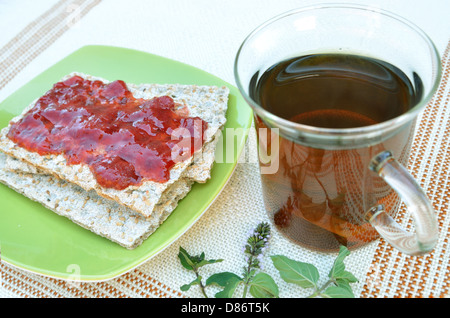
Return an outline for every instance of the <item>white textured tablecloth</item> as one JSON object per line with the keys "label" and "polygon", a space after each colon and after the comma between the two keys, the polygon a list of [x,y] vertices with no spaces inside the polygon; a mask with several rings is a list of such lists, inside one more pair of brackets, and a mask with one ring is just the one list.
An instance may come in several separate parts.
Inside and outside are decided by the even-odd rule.
{"label": "white textured tablecloth", "polygon": [[[135,0],[123,1],[115,0],[0,0],[0,66],[0,101],[56,62],[83,46],[91,44],[109,45],[136,49],[163,56],[189,64],[213,74],[234,85],[233,66],[236,51],[246,35],[261,23],[275,15],[294,8],[320,3],[309,0],[230,0],[226,1],[188,0],[155,1]],[[215,202],[194,226],[169,247],[131,272],[110,281],[98,283],[84,283],[75,288],[62,281],[48,278],[3,265],[0,296],[15,297],[202,297],[199,289],[194,287],[187,292],[181,292],[180,286],[193,280],[192,274],[181,267],[177,257],[179,246],[183,247],[193,254],[205,253],[207,258],[224,258],[222,263],[204,267],[204,278],[215,272],[228,271],[240,274],[245,262],[241,251],[249,231],[260,221],[267,221],[262,199],[258,166],[251,163],[239,163],[230,181]],[[399,254],[380,240],[351,253],[346,262],[347,267],[361,280],[353,286],[356,297],[443,297],[450,293],[448,259],[446,252],[448,221],[441,218],[441,226],[445,232],[434,257],[418,261]],[[429,34],[443,57],[447,59],[450,34],[450,2],[446,0],[415,1],[409,0],[362,1],[340,1],[346,3],[367,4],[394,12],[412,21]],[[431,109],[422,115],[424,129],[430,129],[427,124],[436,122],[435,118],[443,118],[432,143],[442,154],[439,164],[448,170],[449,109],[448,66],[444,66],[444,76],[440,91],[434,102],[441,110]],[[275,232],[266,255],[283,254],[297,260],[312,263],[318,267],[321,277],[325,280],[335,256],[313,252],[292,244]],[[433,176],[421,161],[428,154],[418,157],[412,157],[413,171],[421,180],[425,189],[431,191],[435,183],[444,194],[432,192],[431,197],[440,199],[438,207],[442,213],[448,210],[450,182],[446,171]],[[264,262],[266,272],[275,277],[280,289],[280,297],[302,297],[310,292],[281,280],[267,256]],[[247,151],[255,151],[254,131],[249,138]],[[420,138],[415,145],[419,149],[427,141]],[[430,157],[431,162],[435,163],[438,157]],[[416,277],[418,272],[427,272],[421,276]],[[64,23],[58,20],[64,15]]]}

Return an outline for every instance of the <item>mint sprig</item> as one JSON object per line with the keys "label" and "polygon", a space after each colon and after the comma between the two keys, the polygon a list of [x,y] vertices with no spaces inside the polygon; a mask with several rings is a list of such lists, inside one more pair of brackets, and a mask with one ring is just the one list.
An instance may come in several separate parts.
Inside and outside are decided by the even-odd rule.
{"label": "mint sprig", "polygon": [[256,297],[255,295],[267,295],[264,297],[278,297],[278,289],[274,281],[269,275],[262,273],[257,273],[257,270],[261,269],[261,260],[263,253],[267,247],[270,236],[270,227],[268,223],[260,223],[250,235],[244,248],[244,252],[247,258],[247,266],[244,268],[242,280],[244,284],[243,298],[245,298],[249,289],[251,294]]}
{"label": "mint sprig", "polygon": [[207,299],[207,295],[205,291],[205,287],[202,282],[202,278],[199,273],[199,268],[205,265],[211,264],[223,261],[222,259],[214,260],[205,260],[205,254],[203,253],[197,256],[191,256],[181,247],[180,247],[178,256],[183,267],[194,272],[197,278],[190,283],[182,286],[180,290],[185,291],[189,290],[191,286],[195,285],[199,285],[203,294]]}
{"label": "mint sprig", "polygon": [[304,288],[313,288],[313,291],[309,298],[317,297],[332,298],[353,298],[354,296],[350,284],[358,281],[353,274],[345,270],[344,260],[350,253],[346,247],[342,246],[341,245],[339,253],[334,262],[333,266],[328,275],[329,279],[324,285],[320,286],[318,284],[320,276],[319,277],[319,272],[314,265],[293,260],[281,255],[270,256],[274,265],[278,270],[282,279],[288,283],[292,283]]}
{"label": "mint sprig", "polygon": [[[195,273],[196,277],[191,283],[181,286],[181,291],[186,291],[195,285],[199,286],[203,294],[207,299],[206,287],[215,285],[222,289],[213,296],[217,298],[232,298],[235,294],[238,287],[243,284],[243,291],[242,298],[246,298],[248,293],[257,298],[274,298],[279,297],[279,288],[275,281],[269,274],[262,272],[261,263],[264,252],[267,248],[270,236],[270,226],[264,222],[258,225],[248,238],[244,250],[246,258],[246,265],[241,276],[231,272],[222,272],[211,275],[204,284],[199,269],[203,266],[223,261],[219,259],[206,260],[204,252],[197,256],[190,256],[186,250],[181,247],[178,256],[183,267]],[[320,277],[319,272],[315,266],[311,264],[294,260],[282,255],[274,255],[270,256],[273,264],[285,282],[294,284],[303,288],[312,289],[312,293],[307,297],[342,298],[353,298],[354,295],[350,284],[358,281],[354,275],[345,269],[344,259],[351,253],[342,245],[338,254],[328,275],[328,280],[324,285],[318,286]]]}

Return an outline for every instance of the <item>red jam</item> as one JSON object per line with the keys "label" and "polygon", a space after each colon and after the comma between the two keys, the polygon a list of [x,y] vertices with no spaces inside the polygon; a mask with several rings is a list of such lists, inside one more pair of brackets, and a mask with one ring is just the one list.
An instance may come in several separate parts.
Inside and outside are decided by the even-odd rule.
{"label": "red jam", "polygon": [[165,182],[170,178],[170,170],[176,163],[178,158],[191,155],[202,147],[204,132],[207,128],[207,123],[198,117],[186,117],[186,108],[179,112],[174,101],[170,96],[158,97],[148,100],[134,98],[123,81],[119,80],[108,84],[98,81],[91,81],[75,76],[61,82],[56,83],[51,90],[39,99],[35,105],[20,121],[12,124],[8,137],[18,145],[30,151],[43,155],[54,154],[63,154],[69,164],[87,164],[101,186],[121,190],[131,185],[139,185],[145,180]]}

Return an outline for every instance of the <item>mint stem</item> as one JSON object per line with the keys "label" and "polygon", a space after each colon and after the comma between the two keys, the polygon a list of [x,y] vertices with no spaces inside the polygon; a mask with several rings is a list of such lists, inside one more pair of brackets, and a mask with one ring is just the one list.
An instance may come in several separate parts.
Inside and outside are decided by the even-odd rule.
{"label": "mint stem", "polygon": [[208,298],[207,293],[206,295],[205,287],[202,282],[197,268],[194,268],[193,270],[196,275],[197,278],[199,283],[199,288],[200,286],[201,291],[205,298]]}
{"label": "mint stem", "polygon": [[250,274],[250,273],[252,266],[253,258],[253,254],[251,254],[249,258],[247,270],[246,275],[245,286],[244,284],[243,298],[246,298],[247,293],[249,284],[251,279]]}
{"label": "mint stem", "polygon": [[321,295],[322,291],[324,291],[330,284],[335,282],[334,279],[330,279],[320,288],[318,288],[316,286],[315,292],[306,298],[313,298]]}

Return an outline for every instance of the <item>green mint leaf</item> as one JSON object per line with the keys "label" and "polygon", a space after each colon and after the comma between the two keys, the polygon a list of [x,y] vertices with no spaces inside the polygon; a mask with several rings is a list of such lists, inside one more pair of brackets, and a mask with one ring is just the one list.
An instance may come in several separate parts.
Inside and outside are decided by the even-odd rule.
{"label": "green mint leaf", "polygon": [[277,285],[271,276],[265,273],[260,272],[254,276],[250,284],[250,293],[253,297],[258,298],[275,298],[279,297],[279,291]]}
{"label": "green mint leaf", "polygon": [[195,266],[195,264],[191,256],[186,252],[188,251],[184,250],[180,245],[178,256],[183,267],[187,269],[188,270],[194,270]]}
{"label": "green mint leaf", "polygon": [[215,260],[213,259],[211,260],[202,260],[196,264],[197,268],[199,268],[205,265],[221,262],[223,261],[223,259],[219,259]]}
{"label": "green mint leaf", "polygon": [[239,276],[233,273],[229,272],[224,272],[220,273],[214,274],[207,279],[205,284],[206,286],[211,285],[217,285],[225,288],[223,290],[215,294],[215,298],[231,298],[233,295],[237,287],[242,280]]}
{"label": "green mint leaf", "polygon": [[214,284],[219,286],[224,287],[231,281],[236,280],[241,281],[242,279],[237,275],[233,273],[229,272],[224,272],[220,273],[217,273],[212,275],[206,280],[205,285],[206,286],[210,285],[214,285]]}
{"label": "green mint leaf", "polygon": [[201,283],[201,278],[200,276],[195,279],[195,280],[188,284],[183,285],[179,288],[183,291],[188,291],[190,288],[191,287],[195,285],[200,285]]}
{"label": "green mint leaf", "polygon": [[278,270],[282,279],[287,282],[296,284],[304,288],[309,288],[316,287],[319,279],[319,273],[317,269],[314,265],[293,260],[286,257],[282,255],[275,255],[270,257],[274,265]]}
{"label": "green mint leaf", "polygon": [[327,298],[354,298],[354,295],[351,289],[350,289],[346,286],[329,286],[325,291],[321,293],[321,296]]}
{"label": "green mint leaf", "polygon": [[345,246],[341,246],[340,249],[339,253],[337,257],[334,262],[332,269],[330,270],[329,277],[332,278],[340,277],[341,276],[345,269],[344,259],[350,254],[350,252]]}
{"label": "green mint leaf", "polygon": [[256,274],[257,270],[256,269],[252,269],[247,273],[244,272],[244,276],[248,279],[245,280],[248,280]]}
{"label": "green mint leaf", "polygon": [[337,286],[343,288],[347,289],[349,292],[350,293],[353,295],[353,292],[349,282],[350,281],[339,279],[336,282]]}
{"label": "green mint leaf", "polygon": [[334,276],[333,278],[337,280],[343,280],[349,283],[353,283],[358,282],[358,279],[351,273],[347,271],[343,270]]}
{"label": "green mint leaf", "polygon": [[227,282],[224,289],[221,291],[215,294],[215,297],[218,298],[232,298],[235,291],[237,287],[242,281],[242,279],[238,277],[234,277],[227,281]]}
{"label": "green mint leaf", "polygon": [[180,247],[178,256],[183,267],[189,270],[196,270],[201,267],[208,264],[211,264],[223,261],[222,259],[214,260],[205,260],[205,252],[201,253],[201,255],[197,256],[191,256],[186,250],[181,247]]}

